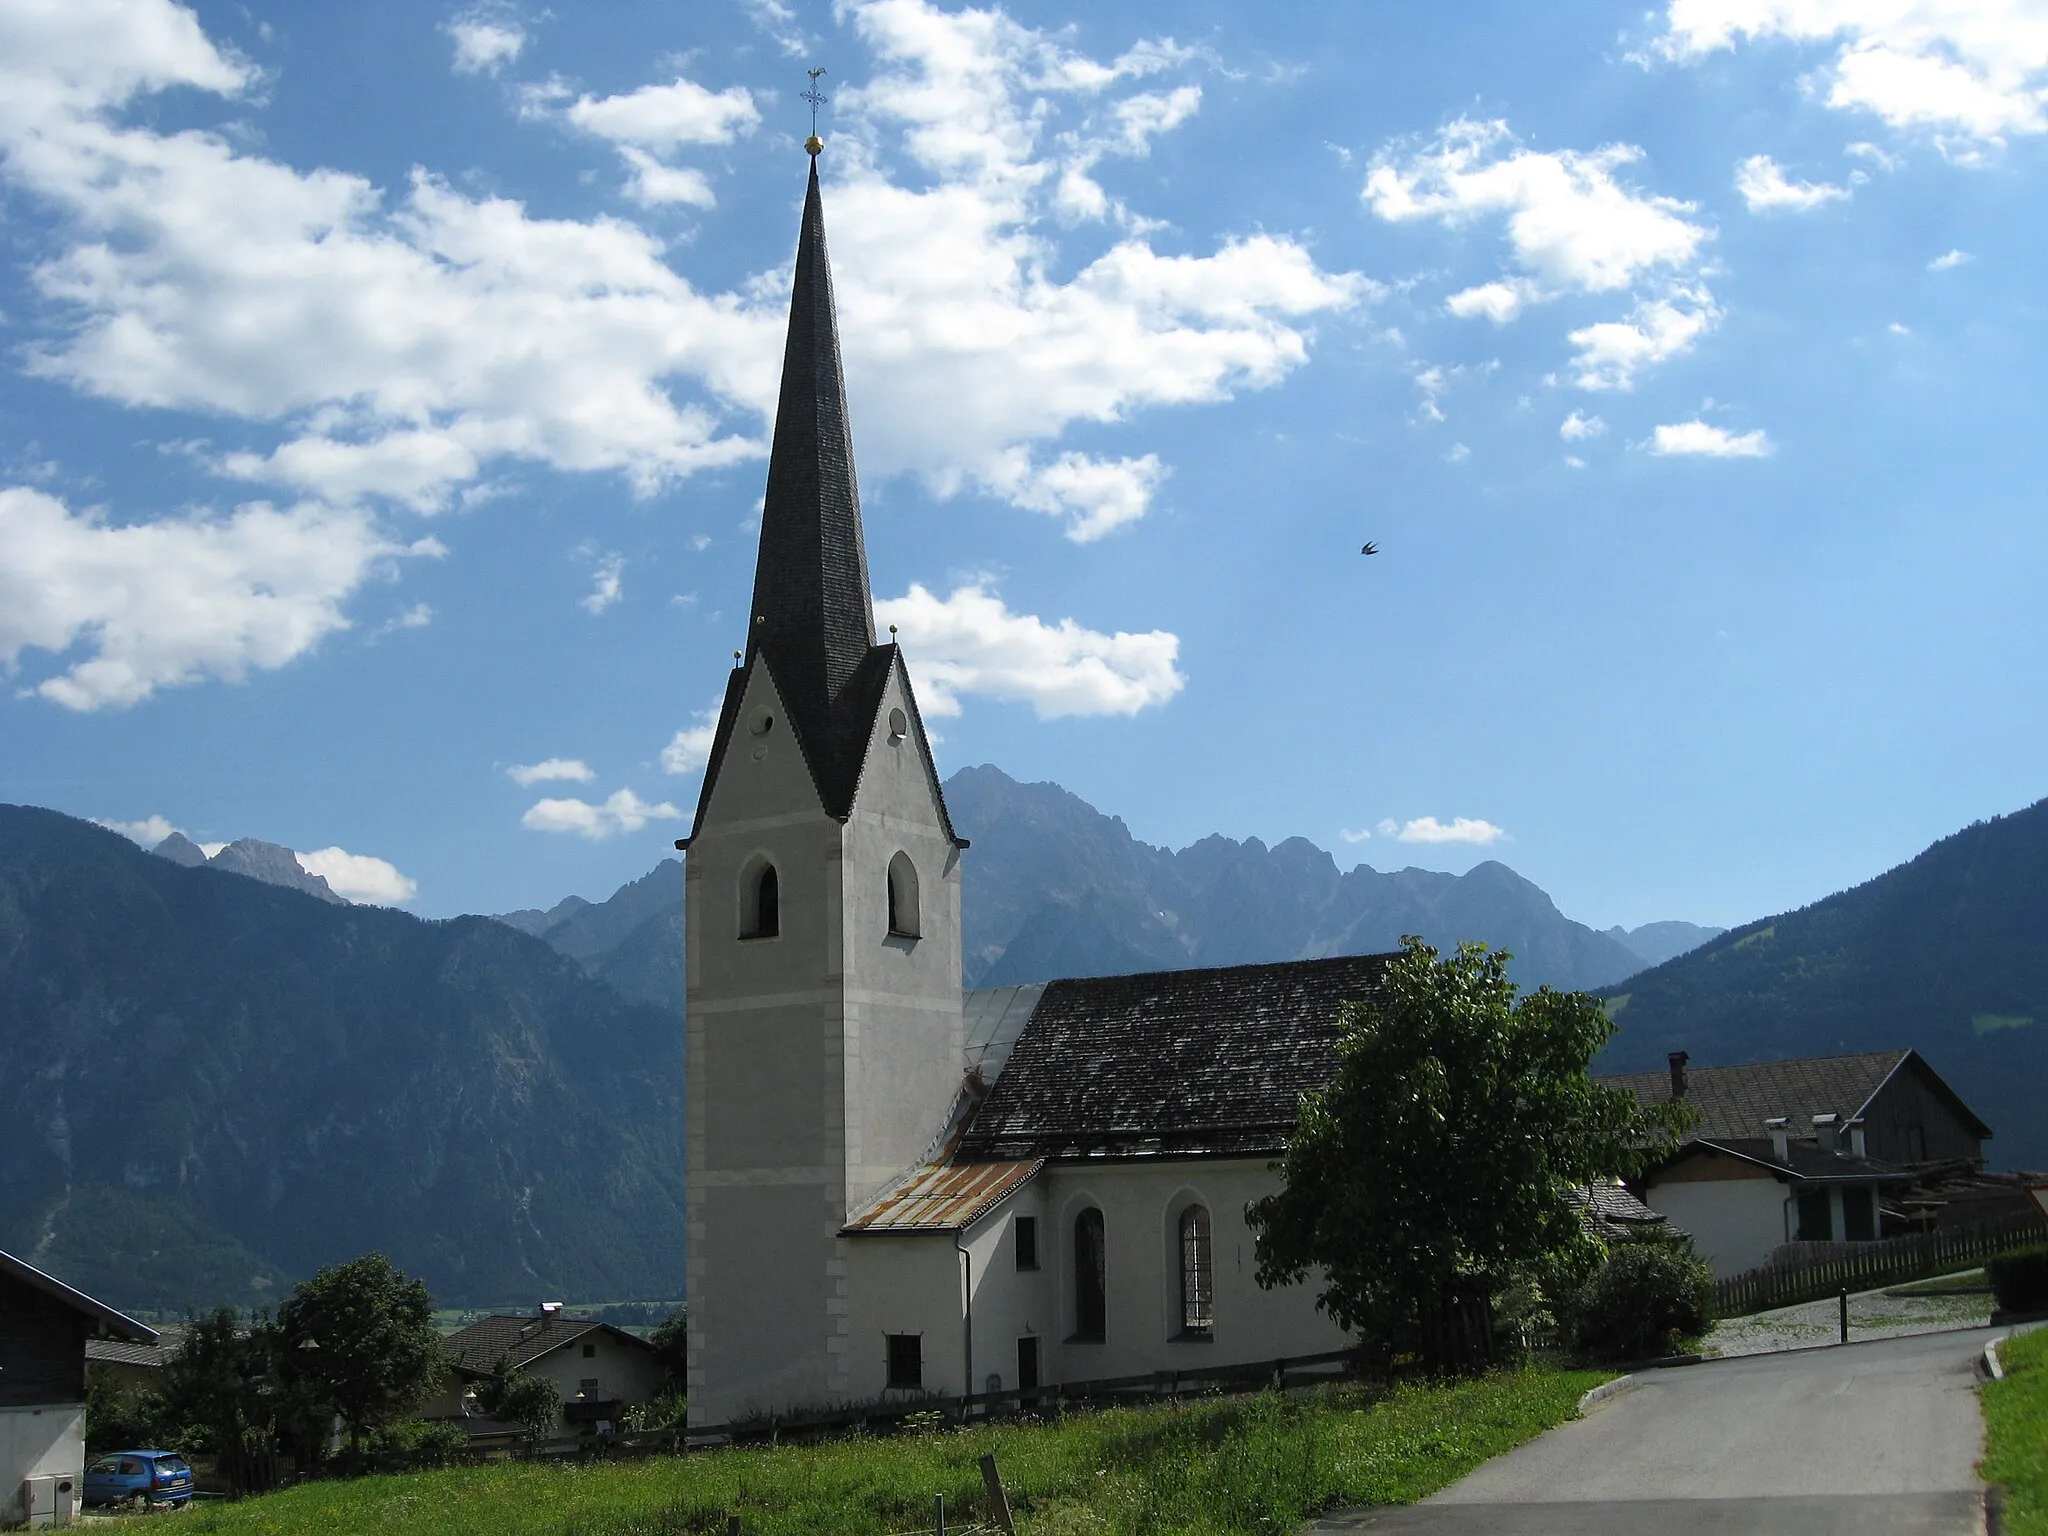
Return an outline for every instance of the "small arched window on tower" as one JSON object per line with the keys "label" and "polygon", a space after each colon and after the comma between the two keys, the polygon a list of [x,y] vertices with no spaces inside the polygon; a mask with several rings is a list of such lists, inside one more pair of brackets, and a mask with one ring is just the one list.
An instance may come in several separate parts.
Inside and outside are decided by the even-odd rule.
{"label": "small arched window on tower", "polygon": [[779,935],[779,882],[777,872],[772,863],[762,859],[750,864],[742,877],[740,896],[741,916],[739,935],[742,939],[770,938]]}
{"label": "small arched window on tower", "polygon": [[1181,1336],[1187,1338],[1208,1338],[1213,1328],[1213,1282],[1211,1224],[1209,1211],[1201,1205],[1190,1205],[1182,1211],[1179,1221],[1181,1325]]}
{"label": "small arched window on tower", "polygon": [[899,851],[892,857],[887,872],[888,922],[889,936],[895,938],[918,938],[921,934],[918,877],[914,866],[906,853]]}
{"label": "small arched window on tower", "polygon": [[1073,1255],[1075,1340],[1102,1342],[1106,1332],[1106,1253],[1104,1218],[1100,1208],[1088,1207],[1075,1218]]}

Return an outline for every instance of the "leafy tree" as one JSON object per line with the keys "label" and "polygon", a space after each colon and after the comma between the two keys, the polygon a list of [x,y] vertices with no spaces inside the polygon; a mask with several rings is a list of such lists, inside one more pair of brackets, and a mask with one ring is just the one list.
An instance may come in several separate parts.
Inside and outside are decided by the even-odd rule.
{"label": "leafy tree", "polygon": [[671,1310],[649,1338],[669,1383],[679,1386],[687,1381],[687,1307]]}
{"label": "leafy tree", "polygon": [[1283,1188],[1249,1205],[1262,1288],[1301,1282],[1314,1267],[1325,1275],[1317,1305],[1385,1362],[1411,1355],[1436,1368],[1456,1360],[1456,1321],[1516,1272],[1583,1269],[1599,1255],[1567,1193],[1600,1177],[1637,1173],[1651,1144],[1681,1129],[1684,1110],[1640,1108],[1632,1096],[1592,1084],[1585,1068],[1614,1027],[1596,998],[1543,988],[1519,999],[1504,970],[1510,956],[1467,942],[1448,958],[1412,936],[1389,965],[1377,1002],[1344,1005],[1334,1080],[1302,1099],[1298,1126],[1283,1163]]}
{"label": "leafy tree", "polygon": [[148,1448],[175,1448],[179,1435],[173,1425],[161,1392],[125,1386],[108,1366],[96,1362],[88,1367],[85,1430],[87,1455],[94,1456],[113,1450]]}
{"label": "leafy tree", "polygon": [[268,1316],[259,1312],[245,1325],[233,1308],[219,1307],[210,1313],[191,1317],[181,1346],[164,1367],[163,1424],[173,1427],[178,1449],[209,1451],[235,1491],[244,1492],[270,1487],[281,1451],[302,1448],[318,1459],[317,1423],[309,1425],[302,1398],[279,1381],[277,1331]]}
{"label": "leafy tree", "polygon": [[281,1356],[287,1375],[306,1386],[338,1414],[349,1435],[352,1452],[359,1452],[364,1434],[410,1411],[440,1383],[447,1364],[432,1318],[433,1301],[424,1283],[401,1273],[381,1254],[372,1253],[338,1266],[323,1268],[310,1280],[301,1283],[279,1309],[276,1325]]}
{"label": "leafy tree", "polygon": [[554,1425],[561,1402],[553,1383],[538,1374],[515,1368],[509,1355],[500,1355],[489,1374],[476,1383],[475,1392],[478,1407],[487,1417],[508,1423],[518,1423],[537,1439]]}

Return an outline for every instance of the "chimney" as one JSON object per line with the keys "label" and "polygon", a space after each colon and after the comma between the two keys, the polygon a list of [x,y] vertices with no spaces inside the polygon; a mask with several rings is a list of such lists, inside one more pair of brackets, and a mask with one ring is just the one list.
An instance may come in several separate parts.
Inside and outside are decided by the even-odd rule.
{"label": "chimney", "polygon": [[1857,1158],[1867,1158],[1867,1148],[1865,1122],[1860,1118],[1850,1120],[1847,1127],[1850,1140],[1850,1152]]}
{"label": "chimney", "polygon": [[1789,1164],[1789,1141],[1788,1122],[1786,1117],[1774,1117],[1765,1120],[1765,1125],[1771,1141],[1773,1157],[1777,1162]]}
{"label": "chimney", "polygon": [[1840,1156],[1842,1150],[1838,1138],[1840,1118],[1836,1113],[1813,1115],[1812,1120],[1815,1137],[1821,1152]]}
{"label": "chimney", "polygon": [[565,1304],[559,1301],[541,1301],[540,1306],[540,1311],[543,1318],[549,1318],[560,1314]]}
{"label": "chimney", "polygon": [[1686,1066],[1689,1060],[1689,1054],[1682,1050],[1669,1053],[1668,1057],[1671,1089],[1671,1099],[1675,1102],[1685,1098],[1687,1090]]}

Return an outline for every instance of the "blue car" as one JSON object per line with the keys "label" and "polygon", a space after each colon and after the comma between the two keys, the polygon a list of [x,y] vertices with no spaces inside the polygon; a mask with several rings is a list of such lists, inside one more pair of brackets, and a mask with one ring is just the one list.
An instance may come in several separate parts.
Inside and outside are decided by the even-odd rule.
{"label": "blue car", "polygon": [[93,1460],[85,1469],[84,1502],[88,1505],[108,1505],[134,1501],[153,1506],[180,1506],[190,1501],[195,1491],[192,1470],[178,1453],[156,1450],[128,1450],[104,1455]]}

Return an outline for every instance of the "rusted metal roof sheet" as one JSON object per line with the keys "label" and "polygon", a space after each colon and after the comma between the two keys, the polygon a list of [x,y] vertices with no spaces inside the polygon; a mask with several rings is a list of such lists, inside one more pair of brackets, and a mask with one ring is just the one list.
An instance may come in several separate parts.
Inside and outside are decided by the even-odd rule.
{"label": "rusted metal roof sheet", "polygon": [[842,1230],[848,1234],[893,1232],[957,1231],[970,1225],[1037,1173],[1044,1160],[933,1164],[919,1167],[851,1218]]}

